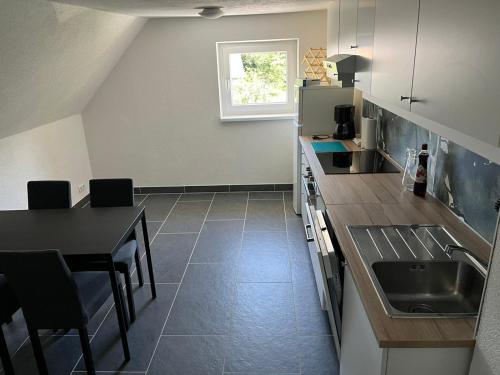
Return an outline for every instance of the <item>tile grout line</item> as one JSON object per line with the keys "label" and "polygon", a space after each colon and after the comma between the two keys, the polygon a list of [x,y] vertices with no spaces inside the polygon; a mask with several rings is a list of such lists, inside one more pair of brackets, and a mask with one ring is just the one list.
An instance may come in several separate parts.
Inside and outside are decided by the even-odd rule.
{"label": "tile grout line", "polygon": [[[190,335],[186,334],[182,335],[183,334],[162,334],[161,337],[226,337],[231,335],[223,334],[194,334]],[[305,337],[329,337],[333,338],[333,335],[329,334],[309,334],[305,335],[298,335],[296,336]],[[263,334],[258,337],[288,337],[291,335],[287,334],[281,334],[269,335]]]}
{"label": "tile grout line", "polygon": [[[153,360],[162,337],[163,332],[165,328],[176,300],[178,294],[185,276],[187,272],[191,258],[193,254],[204,226],[215,197],[215,194],[214,194],[211,201],[204,218],[203,222],[201,226],[197,237],[194,244],[189,258],[180,281],[170,307],[164,322],[161,329],[160,334],[152,354],[150,360],[146,369],[145,374],[147,374],[149,370]],[[180,200],[180,195],[179,198],[176,203]]]}
{"label": "tile grout line", "polygon": [[[137,206],[141,204],[148,198],[149,194],[139,194],[141,195],[145,195],[145,197],[139,202],[137,202]],[[135,200],[135,195],[137,194],[134,194],[134,203],[136,203]]]}
{"label": "tile grout line", "polygon": [[[165,224],[166,220],[167,220],[177,204],[180,198],[181,194],[177,193],[179,194],[179,196],[176,200],[171,208],[167,214],[167,215],[163,221],[154,221],[156,222],[160,222],[162,223],[159,228],[158,230],[150,241],[150,248],[153,243],[160,232],[161,227]],[[146,253],[144,251],[140,258],[141,262],[144,257]],[[136,270],[135,267],[134,269],[131,273],[131,277],[135,274]],[[148,197],[153,194],[147,194],[147,199]],[[146,225],[147,227],[147,223],[146,221]],[[149,237],[149,232],[148,235]]]}
{"label": "tile grout line", "polygon": [[[29,334],[22,342],[19,346],[14,352],[11,356],[12,360],[14,357],[19,351],[27,342],[29,339]],[[3,368],[3,366],[0,373],[2,374],[4,373]]]}
{"label": "tile grout line", "polygon": [[[168,282],[155,282],[155,285],[177,285],[180,283],[170,282],[172,283]],[[133,282],[130,284],[135,285],[139,285],[139,283],[137,282]],[[144,282],[144,285],[150,285],[150,282]]]}
{"label": "tile grout line", "polygon": [[[188,194],[237,194],[260,193],[282,193],[291,192],[294,190],[238,190],[234,191],[217,191],[195,192],[173,192],[161,193],[157,192],[151,193],[134,193],[134,195],[165,195]],[[278,198],[273,200],[279,200]],[[211,201],[209,200],[203,200],[206,201]],[[253,200],[255,199],[250,199]]]}
{"label": "tile grout line", "polygon": [[246,219],[208,219],[205,221],[243,221]]}
{"label": "tile grout line", "polygon": [[268,232],[274,233],[279,232],[284,233],[287,231],[285,230],[247,230],[246,233],[270,233]]}
{"label": "tile grout line", "polygon": [[[213,196],[211,200],[195,201],[183,201],[181,200],[182,196],[182,194],[176,202],[176,206],[179,204],[199,203],[203,203],[210,202],[208,209],[211,207],[214,197]],[[199,231],[183,232],[163,232],[161,231],[164,226],[165,226],[166,220],[165,220],[164,224],[161,225],[157,234],[197,234],[201,232],[201,227]],[[202,221],[202,226],[204,225],[205,221]],[[207,213],[208,215],[208,210]],[[169,215],[170,217],[170,212]]]}
{"label": "tile grout line", "polygon": [[212,199],[196,200],[182,200],[181,198],[180,202],[185,203],[202,202],[210,202],[211,200]]}
{"label": "tile grout line", "polygon": [[232,321],[235,308],[235,304],[237,303],[238,295],[239,273],[239,266],[242,254],[243,248],[243,244],[245,232],[245,227],[247,219],[247,215],[248,209],[250,192],[248,191],[247,196],[244,219],[243,220],[243,224],[240,242],[239,252],[237,261],[237,265],[235,275],[235,283],[234,300],[231,309],[232,309],[229,318],[229,330],[224,347],[224,356],[222,370],[221,375],[225,373],[226,360],[227,356],[227,340],[231,337],[232,329]]}
{"label": "tile grout line", "polygon": [[[167,215],[163,221],[154,221],[156,222],[160,222],[162,223],[159,228],[158,230],[150,241],[149,247],[150,246],[151,248],[151,246],[160,232],[161,229],[167,220],[179,201],[181,196],[182,196],[182,193],[176,193],[179,194],[179,195],[167,214]],[[131,271],[130,277],[132,278],[135,273],[137,268],[135,266],[132,272]],[[140,262],[141,264],[143,259],[146,254],[145,250],[142,255],[140,257]],[[143,200],[145,201],[152,194],[147,194],[146,198]],[[144,284],[151,284],[144,281]],[[146,227],[148,221],[146,219]],[[131,283],[134,284],[139,284],[137,283]],[[148,233],[148,238],[149,236],[149,231]],[[157,284],[161,284],[159,283],[154,283]]]}
{"label": "tile grout line", "polygon": [[157,234],[166,235],[180,235],[193,234],[197,234],[200,232],[157,232]]}
{"label": "tile grout line", "polygon": [[151,195],[173,195],[182,194],[185,192],[171,192],[167,193],[142,193],[142,194],[150,196]]}
{"label": "tile grout line", "polygon": [[272,201],[276,201],[283,200],[283,198],[253,198],[248,200],[255,201],[263,201],[261,200],[267,201],[271,200]]}
{"label": "tile grout line", "polygon": [[160,336],[165,337],[224,337],[228,335],[222,334],[194,334],[190,335],[186,334],[163,334]]}
{"label": "tile grout line", "polygon": [[[143,371],[118,371],[119,374],[145,374],[145,372]],[[106,370],[108,371],[94,371],[97,373],[110,374],[110,373],[114,374],[118,373],[116,371],[112,371]],[[71,374],[77,374],[81,373],[83,374],[87,374],[87,371],[79,370],[74,370],[76,371],[72,371]]]}

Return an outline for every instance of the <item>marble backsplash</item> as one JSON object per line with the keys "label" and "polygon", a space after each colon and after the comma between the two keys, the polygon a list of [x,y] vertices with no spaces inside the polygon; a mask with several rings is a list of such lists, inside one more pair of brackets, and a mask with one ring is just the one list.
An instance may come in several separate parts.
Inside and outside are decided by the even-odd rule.
{"label": "marble backsplash", "polygon": [[494,208],[495,201],[500,198],[500,166],[448,140],[394,114],[366,100],[363,100],[363,117],[377,118],[377,132],[378,146],[386,152],[401,165],[405,165],[407,148],[419,149],[423,143],[428,143],[430,151],[428,177],[428,192],[436,197],[449,207],[453,212],[459,216],[472,228],[489,242],[493,242],[496,227],[497,213]]}

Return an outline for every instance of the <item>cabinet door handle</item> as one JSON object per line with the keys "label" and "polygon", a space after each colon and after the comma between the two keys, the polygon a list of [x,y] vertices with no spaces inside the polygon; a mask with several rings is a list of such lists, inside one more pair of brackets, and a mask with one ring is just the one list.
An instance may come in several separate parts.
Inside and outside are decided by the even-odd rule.
{"label": "cabinet door handle", "polygon": [[310,236],[312,237],[309,236],[309,231],[312,227],[311,228],[311,224],[308,224],[304,225],[306,236],[307,243],[308,242],[314,242],[314,237]]}
{"label": "cabinet door handle", "polygon": [[355,49],[359,47],[356,45],[351,45],[350,47],[351,49]]}
{"label": "cabinet door handle", "polygon": [[407,96],[400,96],[400,100],[403,101],[409,101],[410,103],[421,102],[421,100],[419,100],[413,97]]}

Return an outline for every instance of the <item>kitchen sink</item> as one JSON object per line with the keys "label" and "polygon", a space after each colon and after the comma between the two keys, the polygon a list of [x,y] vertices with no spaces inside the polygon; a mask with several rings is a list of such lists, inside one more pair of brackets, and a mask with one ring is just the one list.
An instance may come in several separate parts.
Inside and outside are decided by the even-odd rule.
{"label": "kitchen sink", "polygon": [[435,318],[477,316],[485,280],[486,269],[475,263],[473,257],[461,251],[446,252],[450,246],[460,249],[460,244],[442,225],[359,225],[347,227],[362,258],[372,282],[387,314],[392,317],[406,318],[417,317]]}
{"label": "kitchen sink", "polygon": [[485,278],[475,267],[462,261],[381,261],[372,264],[372,268],[381,289],[387,301],[395,310],[395,315],[451,316],[473,316],[478,314]]}

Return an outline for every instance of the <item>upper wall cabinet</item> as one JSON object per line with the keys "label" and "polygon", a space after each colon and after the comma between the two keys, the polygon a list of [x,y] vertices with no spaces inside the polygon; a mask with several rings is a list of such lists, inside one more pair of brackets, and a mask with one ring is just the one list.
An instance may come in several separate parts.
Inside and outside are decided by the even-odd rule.
{"label": "upper wall cabinet", "polygon": [[[500,58],[500,0],[420,0],[420,13],[412,97],[421,101],[412,103],[411,110],[427,118],[496,146],[500,146],[500,121],[497,114],[500,101],[500,76],[498,69]],[[377,7],[387,0],[377,0]]]}
{"label": "upper wall cabinet", "polygon": [[374,25],[375,19],[375,0],[359,0],[358,4],[357,29],[357,41],[356,78],[355,87],[369,93],[371,89],[371,75],[373,51]]}
{"label": "upper wall cabinet", "polygon": [[334,55],[339,53],[339,38],[340,16],[340,0],[336,0],[329,5],[327,9],[327,55],[329,56]]}
{"label": "upper wall cabinet", "polygon": [[339,0],[340,6],[340,18],[339,41],[339,54],[355,54],[357,46],[357,39],[356,35],[357,31],[358,15],[358,0]]}
{"label": "upper wall cabinet", "polygon": [[376,0],[372,74],[372,81],[371,94],[408,110],[410,109],[410,102],[415,51],[419,4],[419,0]]}

